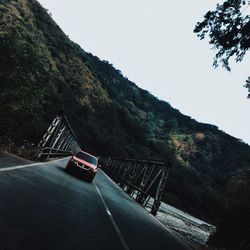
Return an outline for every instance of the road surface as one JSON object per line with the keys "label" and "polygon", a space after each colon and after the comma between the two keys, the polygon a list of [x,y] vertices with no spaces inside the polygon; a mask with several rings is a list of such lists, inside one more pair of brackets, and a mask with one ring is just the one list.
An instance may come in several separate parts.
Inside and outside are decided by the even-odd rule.
{"label": "road surface", "polygon": [[190,249],[157,221],[136,203],[107,177],[103,172],[99,171],[93,183],[89,183],[68,174],[64,170],[68,159],[63,159],[47,163],[8,167],[0,166],[0,250],[7,250],[96,250],[180,250]]}

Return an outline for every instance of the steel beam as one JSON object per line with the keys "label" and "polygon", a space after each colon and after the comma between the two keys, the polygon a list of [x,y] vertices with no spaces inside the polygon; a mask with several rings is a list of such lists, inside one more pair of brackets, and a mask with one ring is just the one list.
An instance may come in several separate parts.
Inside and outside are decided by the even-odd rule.
{"label": "steel beam", "polygon": [[64,115],[58,115],[53,121],[44,135],[38,146],[42,152],[39,154],[39,158],[47,156],[47,158],[53,157],[56,155],[65,155],[65,152],[68,152],[68,154],[75,153],[81,150],[81,148],[79,144],[72,128],[66,116]]}
{"label": "steel beam", "polygon": [[101,162],[103,170],[112,178],[129,194],[140,204],[145,207],[148,205],[150,199],[153,199],[153,204],[151,208],[151,213],[155,215],[159,207],[166,184],[166,180],[167,178],[170,165],[165,162],[159,161],[140,160],[134,159],[112,158],[102,159],[101,157]]}

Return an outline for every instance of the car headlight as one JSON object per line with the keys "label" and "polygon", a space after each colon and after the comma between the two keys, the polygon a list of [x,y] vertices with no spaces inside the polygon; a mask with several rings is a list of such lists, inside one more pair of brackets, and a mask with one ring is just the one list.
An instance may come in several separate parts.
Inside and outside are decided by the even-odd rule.
{"label": "car headlight", "polygon": [[73,163],[77,164],[78,162],[73,156],[72,161]]}

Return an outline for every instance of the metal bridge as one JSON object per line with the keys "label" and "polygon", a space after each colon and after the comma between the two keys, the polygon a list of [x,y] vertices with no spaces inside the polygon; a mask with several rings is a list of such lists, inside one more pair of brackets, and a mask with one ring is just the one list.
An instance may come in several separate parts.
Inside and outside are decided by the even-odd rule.
{"label": "metal bridge", "polygon": [[64,115],[58,115],[52,122],[47,131],[38,145],[40,152],[38,158],[42,159],[47,158],[62,156],[65,156],[73,154],[81,150],[80,144],[79,144],[71,126],[66,116]]}
{"label": "metal bridge", "polygon": [[[161,250],[169,249],[176,250],[187,250],[192,249],[187,244],[177,237],[151,216],[143,207],[150,210],[153,215],[157,213],[166,183],[170,164],[166,162],[133,159],[109,158],[100,158],[100,162],[104,171],[100,170],[92,183],[83,181],[76,176],[68,174],[64,169],[68,162],[68,157],[58,157],[69,155],[81,149],[66,116],[60,115],[55,118],[39,145],[41,158],[59,158],[50,161],[31,163],[19,158],[8,156],[10,161],[0,160],[0,199],[4,206],[0,206],[0,249],[24,250],[31,250],[58,249],[63,250],[76,249],[106,250],[110,249],[133,250],[150,250],[154,249]],[[141,205],[137,205],[125,192],[129,194]],[[109,179],[108,174],[113,180]]]}
{"label": "metal bridge", "polygon": [[[155,216],[159,208],[166,184],[166,182],[171,164],[167,162],[159,161],[142,160],[134,159],[112,158],[102,158],[101,156],[100,161],[102,168],[123,190],[134,198],[137,202],[150,211]],[[58,115],[53,121],[45,134],[39,144],[40,152],[39,157],[40,159],[71,155],[81,150],[81,148],[66,116],[64,115]]]}
{"label": "metal bridge", "polygon": [[155,216],[161,203],[162,195],[163,195],[170,166],[167,162],[152,161],[146,160],[128,159],[116,158],[109,158],[105,159],[101,159],[102,168],[124,191],[130,195],[140,204],[144,207],[150,209],[150,212]]}

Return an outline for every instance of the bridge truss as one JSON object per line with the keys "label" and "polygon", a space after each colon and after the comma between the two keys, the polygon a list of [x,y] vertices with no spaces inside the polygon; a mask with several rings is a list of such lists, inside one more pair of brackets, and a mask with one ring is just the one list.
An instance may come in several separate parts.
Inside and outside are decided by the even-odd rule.
{"label": "bridge truss", "polygon": [[[104,171],[127,193],[133,197],[136,201],[147,209],[155,216],[159,208],[166,184],[166,182],[171,164],[167,162],[157,161],[116,158],[104,158],[100,157],[100,162]],[[40,149],[39,159],[54,157],[67,156],[75,153],[81,150],[81,148],[73,131],[65,115],[58,115],[53,121],[47,131],[44,135],[38,146]]]}
{"label": "bridge truss", "polygon": [[62,114],[57,116],[56,117],[51,124],[47,131],[38,145],[41,151],[39,155],[39,158],[46,158],[70,155],[77,152],[81,150],[81,148],[66,116]]}
{"label": "bridge truss", "polygon": [[124,191],[130,195],[140,204],[146,208],[150,210],[151,214],[156,215],[161,202],[165,187],[170,167],[170,164],[166,162],[153,161],[143,160],[130,159],[114,158],[107,158],[105,159],[101,159],[102,168]]}

